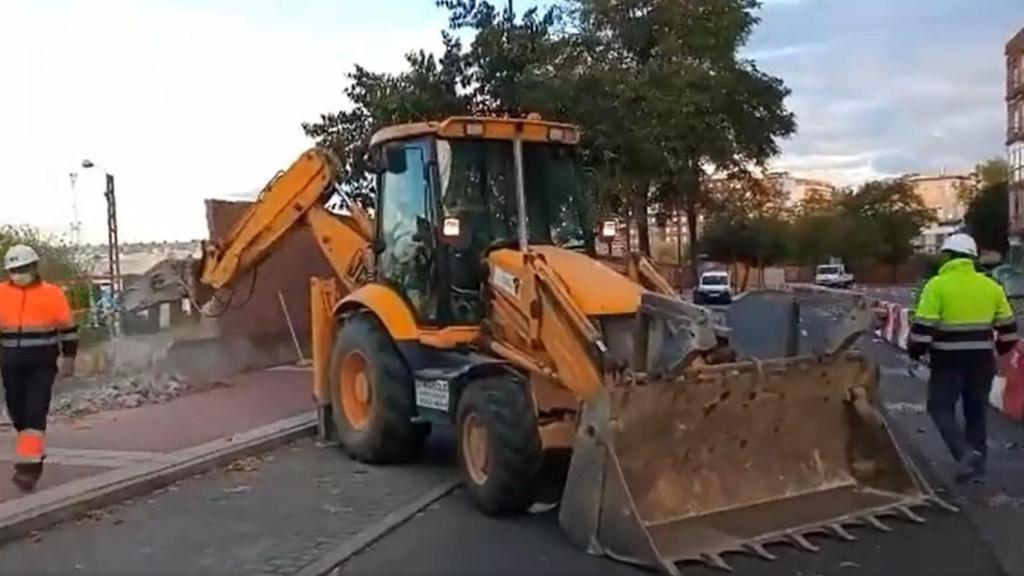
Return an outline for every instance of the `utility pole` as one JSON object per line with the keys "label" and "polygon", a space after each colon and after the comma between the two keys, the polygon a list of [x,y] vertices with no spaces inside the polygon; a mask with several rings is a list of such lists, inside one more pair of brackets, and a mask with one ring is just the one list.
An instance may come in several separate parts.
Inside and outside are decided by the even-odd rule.
{"label": "utility pole", "polygon": [[77,200],[76,185],[78,177],[77,172],[70,172],[69,174],[72,203],[73,219],[71,225],[72,236],[75,246],[81,245],[81,239],[80,235],[81,231],[81,224],[80,220]]}
{"label": "utility pole", "polygon": [[[121,331],[121,322],[118,298],[121,291],[121,278],[120,255],[116,206],[115,183],[114,176],[103,168],[105,179],[104,195],[107,207],[108,261],[109,281],[111,304],[110,328],[112,337],[120,336]],[[88,169],[97,166],[91,161],[85,158],[82,162],[82,167]]]}
{"label": "utility pole", "polygon": [[105,196],[107,208],[108,247],[109,269],[111,285],[111,299],[114,304],[113,319],[113,331],[115,336],[119,335],[120,329],[120,321],[118,307],[118,297],[121,291],[121,283],[120,252],[119,248],[114,175],[106,173],[106,181]]}

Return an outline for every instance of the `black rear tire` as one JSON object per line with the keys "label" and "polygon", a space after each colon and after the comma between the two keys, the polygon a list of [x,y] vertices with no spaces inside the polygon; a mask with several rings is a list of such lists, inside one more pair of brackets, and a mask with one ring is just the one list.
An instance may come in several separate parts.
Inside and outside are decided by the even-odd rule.
{"label": "black rear tire", "polygon": [[[397,463],[409,461],[417,454],[429,429],[412,423],[412,419],[416,414],[413,380],[410,372],[391,338],[375,316],[369,313],[359,313],[347,319],[338,329],[332,354],[329,378],[333,420],[341,446],[352,458],[369,463]],[[365,359],[365,372],[369,385],[371,401],[367,420],[360,425],[350,422],[342,403],[342,360],[352,353],[360,355]]]}
{"label": "black rear tire", "polygon": [[[522,383],[510,375],[484,378],[471,383],[459,399],[457,418],[457,438],[459,462],[465,477],[465,486],[475,506],[487,515],[506,515],[522,513],[532,504],[537,477],[543,460],[543,453],[534,409]],[[471,421],[481,424],[486,431],[486,479],[475,478],[467,459],[466,426]]]}

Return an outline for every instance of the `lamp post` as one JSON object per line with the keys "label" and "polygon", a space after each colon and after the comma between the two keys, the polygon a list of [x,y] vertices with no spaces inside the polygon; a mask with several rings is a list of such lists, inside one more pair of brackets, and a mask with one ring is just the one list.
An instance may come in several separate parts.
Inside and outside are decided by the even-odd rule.
{"label": "lamp post", "polygon": [[[114,176],[102,168],[105,178],[105,189],[104,194],[107,207],[108,255],[108,265],[111,303],[112,307],[111,314],[111,334],[117,337],[120,333],[120,316],[117,305],[118,297],[121,291],[121,274],[116,207],[115,184]],[[81,164],[83,168],[89,169],[97,166],[90,160],[85,158]]]}

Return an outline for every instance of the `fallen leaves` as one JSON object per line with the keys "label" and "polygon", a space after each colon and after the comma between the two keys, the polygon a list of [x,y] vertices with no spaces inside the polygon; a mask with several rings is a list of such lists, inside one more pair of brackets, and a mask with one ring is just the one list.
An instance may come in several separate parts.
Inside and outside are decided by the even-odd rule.
{"label": "fallen leaves", "polygon": [[226,488],[221,491],[225,494],[234,494],[245,493],[251,491],[251,486],[247,485],[239,485],[230,488]]}
{"label": "fallen leaves", "polygon": [[231,462],[227,467],[227,471],[238,472],[251,472],[259,469],[263,462],[261,458],[257,456],[249,456]]}

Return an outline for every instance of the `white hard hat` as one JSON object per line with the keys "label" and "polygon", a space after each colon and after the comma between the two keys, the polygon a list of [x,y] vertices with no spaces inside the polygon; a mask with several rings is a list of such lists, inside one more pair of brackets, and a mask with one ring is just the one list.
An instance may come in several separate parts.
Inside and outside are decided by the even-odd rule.
{"label": "white hard hat", "polygon": [[32,247],[22,244],[17,244],[8,249],[4,257],[4,268],[9,271],[13,269],[28,265],[39,261],[39,257],[36,251]]}
{"label": "white hard hat", "polygon": [[978,249],[975,241],[970,235],[963,233],[956,233],[947,237],[941,246],[940,251],[946,251],[955,252],[961,254],[965,254],[974,257],[978,257]]}

